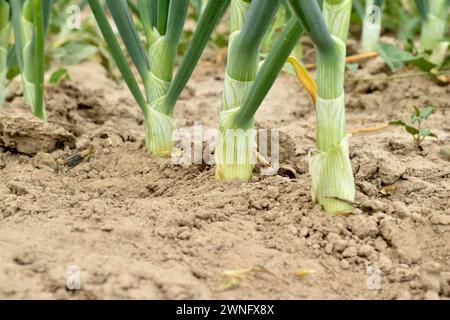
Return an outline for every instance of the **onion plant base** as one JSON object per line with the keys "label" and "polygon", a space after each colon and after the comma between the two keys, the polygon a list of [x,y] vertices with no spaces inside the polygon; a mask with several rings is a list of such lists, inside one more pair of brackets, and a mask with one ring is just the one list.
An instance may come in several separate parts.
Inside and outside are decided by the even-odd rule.
{"label": "onion plant base", "polygon": [[256,160],[256,133],[253,120],[249,125],[247,129],[236,129],[232,127],[233,118],[239,108],[233,109],[221,112],[220,121],[220,131],[215,152],[216,172],[215,176],[217,180],[231,181],[236,180],[247,181],[251,179]]}
{"label": "onion plant base", "polygon": [[[247,131],[243,130],[229,130],[224,134],[219,135],[218,145],[216,149],[216,169],[215,176],[217,180],[228,181],[238,180],[245,181],[249,181],[251,178],[255,164],[256,138],[255,131],[251,129]],[[236,132],[240,132],[237,135]]]}
{"label": "onion plant base", "polygon": [[235,116],[242,106],[246,99],[254,82],[252,81],[238,81],[226,75],[224,83],[224,89],[222,101],[222,110],[220,116],[219,128],[220,132],[215,153],[216,159],[216,179],[228,181],[238,179],[238,180],[247,181],[251,178],[255,161],[254,153],[256,149],[256,138],[253,120],[244,128],[235,128],[233,125]]}
{"label": "onion plant base", "polygon": [[353,174],[349,156],[349,135],[343,139],[339,145],[335,145],[327,152],[315,151],[310,157],[309,171],[312,178],[312,196],[314,201],[320,204],[327,213],[334,214],[349,212],[353,210],[352,204],[355,200],[355,187]]}
{"label": "onion plant base", "polygon": [[432,52],[431,56],[429,58],[430,62],[438,66],[441,66],[445,60],[447,56],[448,50],[450,46],[450,42],[442,42],[436,46]]}
{"label": "onion plant base", "polygon": [[174,119],[170,116],[165,114],[158,111],[153,107],[149,107],[149,111],[146,120],[146,144],[148,151],[152,154],[156,156],[166,156],[171,154],[174,145],[172,137],[175,126]]}
{"label": "onion plant base", "polygon": [[23,92],[23,93],[25,100],[29,106],[31,106],[32,111],[34,115],[35,116],[39,119],[45,122],[47,121],[47,116],[45,110],[45,103],[42,109],[37,109],[33,106],[36,106],[36,96],[35,92],[36,92],[35,84],[31,82],[28,81],[24,78],[22,82]]}

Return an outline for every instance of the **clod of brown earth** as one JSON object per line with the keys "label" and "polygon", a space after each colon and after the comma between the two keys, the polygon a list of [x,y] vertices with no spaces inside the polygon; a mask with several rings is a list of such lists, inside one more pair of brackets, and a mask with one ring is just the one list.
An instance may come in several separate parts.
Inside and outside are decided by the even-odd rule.
{"label": "clod of brown earth", "polygon": [[59,149],[63,149],[66,147],[73,148],[75,145],[75,137],[69,132],[63,128],[54,124],[45,123],[33,117],[30,111],[29,114],[18,112],[18,110],[5,109],[0,112],[0,146],[21,153],[29,155],[35,155],[41,152],[49,153]]}
{"label": "clod of brown earth", "polygon": [[398,224],[396,220],[391,218],[386,218],[381,221],[380,226],[380,233],[390,244],[396,251],[401,262],[406,264],[417,263],[420,261],[422,253],[421,253],[418,239],[414,229],[408,227],[404,224]]}

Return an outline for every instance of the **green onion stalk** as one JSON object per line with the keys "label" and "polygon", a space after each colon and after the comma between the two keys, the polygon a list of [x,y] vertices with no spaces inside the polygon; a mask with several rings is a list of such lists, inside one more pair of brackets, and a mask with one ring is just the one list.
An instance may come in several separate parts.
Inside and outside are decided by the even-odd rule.
{"label": "green onion stalk", "polygon": [[355,186],[351,163],[349,157],[349,136],[346,131],[345,114],[345,96],[344,85],[346,46],[345,41],[347,37],[350,13],[352,6],[351,0],[324,0],[324,15],[320,13],[320,8],[315,0],[290,0],[294,11],[302,22],[317,48],[317,79],[318,93],[316,109],[316,150],[310,155],[310,172],[312,179],[312,192],[313,200],[319,203],[326,212],[333,214],[351,211],[355,196]]}
{"label": "green onion stalk", "polygon": [[2,106],[5,100],[6,81],[8,69],[7,64],[8,52],[10,45],[11,24],[10,21],[10,7],[8,3],[4,0],[0,0],[0,106]]}
{"label": "green onion stalk", "polygon": [[[263,53],[264,54],[270,51],[271,48],[281,34],[284,29],[288,24],[289,21],[293,14],[288,0],[282,0],[282,7],[278,12],[276,16],[275,20],[270,29],[267,33],[264,39],[262,47]],[[291,54],[291,55],[296,57],[300,61],[302,57],[302,53],[303,49],[300,41],[299,41]]]}
{"label": "green onion stalk", "polygon": [[422,20],[422,25],[419,49],[431,62],[439,66],[444,62],[450,42],[448,41],[444,41],[445,34],[448,28],[447,20],[448,18],[448,13],[450,5],[450,0],[434,0],[430,1],[426,0],[416,0],[416,3],[421,14]]}
{"label": "green onion stalk", "polygon": [[147,40],[147,47],[142,43],[126,0],[106,0],[121,37],[131,58],[137,69],[145,89],[143,94],[131,69],[99,0],[89,0],[89,4],[116,63],[124,79],[145,117],[146,137],[147,148],[153,155],[165,155],[170,154],[173,148],[173,141],[172,137],[175,126],[173,118],[173,111],[177,101],[188,81],[203,52],[212,33],[220,19],[229,5],[230,0],[210,0],[206,6],[177,72],[173,78],[175,61],[180,40],[189,5],[189,0],[156,0],[138,1],[137,5],[140,17],[145,30],[145,36]]}
{"label": "green onion stalk", "polygon": [[[172,114],[166,114],[165,96],[171,84],[173,77],[175,61],[179,44],[188,10],[189,0],[159,0],[155,2],[157,6],[156,19],[147,21],[143,19],[148,44],[148,51],[146,51],[140,40],[139,35],[132,19],[127,0],[107,0],[107,3],[120,34],[141,76],[145,89],[147,103],[146,132],[146,139],[147,147],[153,155],[165,155],[171,153],[173,146],[172,136],[175,126]],[[146,9],[149,19],[152,11]]]}
{"label": "green onion stalk", "polygon": [[196,18],[199,18],[203,12],[206,6],[207,2],[207,0],[194,0],[194,6]]}
{"label": "green onion stalk", "polygon": [[21,72],[23,89],[25,100],[31,107],[34,115],[43,121],[47,121],[47,116],[45,111],[44,90],[45,56],[45,39],[51,8],[53,4],[53,0],[27,0],[22,4],[22,0],[11,0],[12,10],[12,21],[15,38],[15,47],[18,64]]}
{"label": "green onion stalk", "polygon": [[352,0],[324,0],[323,7],[323,14],[325,21],[327,27],[331,34],[340,39],[345,43],[349,32],[350,19],[352,6]]}
{"label": "green onion stalk", "polygon": [[246,181],[250,180],[255,162],[256,142],[256,135],[254,117],[248,118],[246,122],[236,127],[234,119],[248,96],[257,74],[259,65],[260,48],[265,35],[282,0],[255,0],[251,1],[237,0],[232,0],[231,22],[228,60],[225,79],[219,126],[219,137],[215,152],[216,170],[216,179],[225,181],[237,179]]}
{"label": "green onion stalk", "polygon": [[362,51],[367,52],[376,50],[378,48],[381,31],[382,8],[384,0],[367,0],[366,5],[366,9],[365,14],[363,20],[363,27],[361,41],[361,45]]}

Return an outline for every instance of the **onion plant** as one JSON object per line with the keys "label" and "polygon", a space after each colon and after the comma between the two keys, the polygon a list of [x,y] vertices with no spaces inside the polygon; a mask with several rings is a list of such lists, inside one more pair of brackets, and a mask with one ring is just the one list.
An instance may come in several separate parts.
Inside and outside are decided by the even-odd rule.
{"label": "onion plant", "polygon": [[173,146],[172,134],[174,129],[173,112],[176,102],[190,77],[215,27],[229,5],[230,0],[210,0],[206,6],[200,19],[189,46],[174,78],[173,76],[175,61],[179,44],[189,5],[189,0],[139,0],[137,7],[145,31],[146,47],[142,42],[126,0],[106,0],[107,4],[130,57],[137,69],[145,89],[145,93],[142,92],[108,20],[105,12],[99,0],[88,0],[100,29],[109,47],[113,57],[124,79],[145,117],[147,147],[153,155],[165,155],[171,153]]}
{"label": "onion plant", "polygon": [[4,0],[0,0],[0,106],[2,106],[4,102],[5,98],[5,88],[7,73],[8,72],[7,63],[8,53],[10,45],[10,35],[11,31],[10,14],[10,8],[9,3]]}
{"label": "onion plant", "polygon": [[11,0],[12,18],[12,22],[14,34],[14,43],[18,65],[20,69],[22,80],[23,91],[25,99],[32,109],[34,115],[43,121],[47,120],[45,109],[44,92],[45,52],[45,38],[51,10],[53,4],[53,0]]}
{"label": "onion plant", "polygon": [[351,163],[349,157],[349,136],[346,131],[345,116],[345,100],[344,83],[346,48],[345,42],[348,32],[350,13],[352,6],[351,0],[325,0],[322,14],[316,0],[290,0],[293,9],[303,24],[317,48],[317,92],[316,115],[317,119],[316,128],[316,149],[310,156],[310,173],[312,177],[312,191],[313,199],[319,203],[328,213],[338,213],[350,211],[355,198],[355,186]]}
{"label": "onion plant", "polygon": [[385,0],[366,0],[366,9],[363,20],[363,25],[361,41],[361,47],[363,52],[375,51],[378,47],[381,31],[382,7]]}
{"label": "onion plant", "polygon": [[230,35],[228,60],[225,79],[219,128],[220,132],[216,153],[216,178],[222,180],[231,180],[235,179],[248,180],[251,176],[253,170],[255,155],[256,140],[253,117],[241,128],[235,127],[233,119],[235,115],[240,109],[248,95],[257,74],[259,64],[260,48],[265,35],[280,4],[281,0],[232,0],[231,4]]}
{"label": "onion plant", "polygon": [[284,65],[289,56],[299,41],[302,31],[302,27],[299,21],[294,17],[288,22],[287,26],[272,48],[263,64],[259,63],[260,48],[265,34],[281,2],[277,0],[256,0],[250,1],[232,0],[231,31],[228,62],[227,66],[219,127],[220,131],[215,154],[216,158],[216,178],[220,180],[250,180],[255,162],[256,144],[254,116]]}
{"label": "onion plant", "polygon": [[448,29],[448,24],[447,22],[450,5],[450,0],[415,0],[417,6],[419,10],[422,20],[422,25],[420,43],[419,49],[431,62],[439,66],[442,64],[445,59],[450,42],[444,40],[445,34]]}

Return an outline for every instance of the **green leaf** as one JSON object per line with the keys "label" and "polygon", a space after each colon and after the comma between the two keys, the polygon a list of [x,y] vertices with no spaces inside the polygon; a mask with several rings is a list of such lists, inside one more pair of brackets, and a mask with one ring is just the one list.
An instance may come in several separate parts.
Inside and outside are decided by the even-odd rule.
{"label": "green leaf", "polygon": [[406,44],[406,50],[403,50],[393,45],[385,43],[381,43],[378,50],[383,60],[388,64],[392,71],[402,68],[406,64],[410,64],[415,66],[423,71],[429,72],[429,71],[437,66],[421,56],[416,56],[411,53],[415,50],[411,42]]}
{"label": "green leaf", "polygon": [[95,55],[98,51],[97,47],[78,41],[74,41],[67,43],[64,47],[53,50],[53,54],[55,58],[60,60],[63,64],[68,65],[72,65],[77,64]]}
{"label": "green leaf", "polygon": [[406,127],[407,125],[404,121],[400,120],[395,120],[397,121],[393,121],[389,122],[389,125],[392,126],[401,126]]}
{"label": "green leaf", "polygon": [[142,43],[134,21],[129,8],[127,1],[123,0],[107,0],[106,2],[123,41],[133,62],[135,65],[143,81],[145,82],[148,76],[149,68],[149,63],[146,51]]}
{"label": "green leaf", "polygon": [[399,17],[398,22],[398,26],[394,29],[398,30],[397,35],[398,33],[398,40],[403,41],[409,38],[413,38],[415,34],[415,31],[420,24],[421,20],[419,17],[414,17],[409,15],[405,10],[401,9],[398,16]]}
{"label": "green leaf", "polygon": [[111,54],[125,81],[137,103],[138,103],[146,118],[148,117],[148,106],[144,96],[135,78],[127,60],[117,39],[100,2],[99,0],[89,0],[89,4],[104,38],[110,49]]}
{"label": "green leaf", "polygon": [[405,126],[406,131],[412,135],[418,135],[420,133],[418,129],[410,126],[408,125]]}
{"label": "green leaf", "polygon": [[201,16],[196,29],[192,37],[191,43],[189,45],[181,62],[174,79],[167,93],[167,104],[170,108],[169,113],[172,112],[179,97],[191,76],[213,32],[224,14],[230,3],[230,0],[216,0],[214,1],[208,1],[208,2]]}
{"label": "green leaf", "polygon": [[420,119],[420,109],[418,107],[414,107],[414,112],[411,116],[411,121],[413,124],[417,122],[418,119]]}
{"label": "green leaf", "polygon": [[357,71],[359,67],[359,64],[357,63],[350,63],[352,64],[347,64],[346,66],[350,73],[352,74],[356,74]]}
{"label": "green leaf", "polygon": [[422,137],[433,137],[437,138],[437,135],[432,132],[431,131],[430,129],[426,128],[422,128],[420,131],[419,135]]}
{"label": "green leaf", "polygon": [[415,60],[417,58],[409,52],[404,51],[397,47],[393,45],[385,43],[380,43],[379,48],[378,46],[378,51],[383,60],[388,64],[392,71],[402,68],[407,61]]}
{"label": "green leaf", "polygon": [[428,106],[419,109],[419,117],[424,120],[426,120],[435,112],[435,108],[431,107],[432,106]]}
{"label": "green leaf", "polygon": [[396,121],[389,122],[389,125],[394,126],[400,126],[404,127],[406,131],[412,135],[416,135],[419,134],[419,130],[406,124],[404,121],[400,120],[396,120]]}
{"label": "green leaf", "polygon": [[414,39],[411,37],[407,38],[407,39],[405,43],[405,51],[412,53],[414,52],[416,48],[415,49]]}
{"label": "green leaf", "polygon": [[440,68],[440,69],[444,70],[450,67],[450,55],[448,55],[445,59],[443,63]]}
{"label": "green leaf", "polygon": [[423,71],[428,72],[437,66],[423,57],[415,57],[415,58],[410,60],[406,60],[405,62],[413,65]]}
{"label": "green leaf", "polygon": [[68,70],[65,68],[59,68],[51,74],[49,81],[50,84],[55,85],[59,84],[62,80],[66,80],[70,79],[70,75]]}

